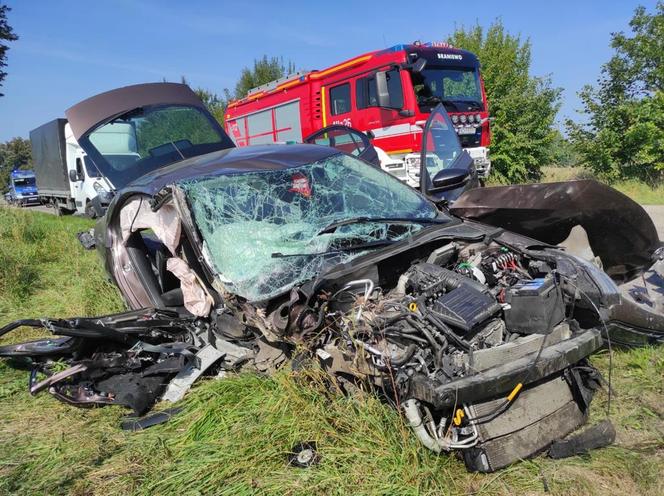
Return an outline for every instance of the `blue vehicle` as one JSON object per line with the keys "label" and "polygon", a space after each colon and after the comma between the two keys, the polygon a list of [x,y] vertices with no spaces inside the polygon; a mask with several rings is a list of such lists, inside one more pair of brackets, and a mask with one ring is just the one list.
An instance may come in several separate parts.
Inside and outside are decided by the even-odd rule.
{"label": "blue vehicle", "polygon": [[36,205],[40,203],[35,178],[34,172],[30,170],[14,170],[10,173],[9,190],[4,196],[8,203],[19,206]]}

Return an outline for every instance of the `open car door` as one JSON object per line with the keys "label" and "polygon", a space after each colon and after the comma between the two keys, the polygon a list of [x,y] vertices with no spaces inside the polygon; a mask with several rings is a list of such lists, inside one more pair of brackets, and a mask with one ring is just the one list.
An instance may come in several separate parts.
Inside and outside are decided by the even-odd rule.
{"label": "open car door", "polygon": [[380,163],[377,152],[371,143],[367,135],[356,129],[341,125],[330,125],[310,135],[304,139],[304,143],[330,146],[361,159],[376,167],[380,168]]}
{"label": "open car door", "polygon": [[453,203],[463,192],[480,186],[478,177],[473,160],[470,156],[462,147],[448,114],[441,103],[432,112],[427,121],[423,133],[420,157],[420,190],[435,200]]}

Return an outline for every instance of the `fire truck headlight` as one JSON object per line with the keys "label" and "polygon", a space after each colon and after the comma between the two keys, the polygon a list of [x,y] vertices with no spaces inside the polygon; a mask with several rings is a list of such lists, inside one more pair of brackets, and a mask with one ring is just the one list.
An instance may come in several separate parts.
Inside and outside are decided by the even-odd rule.
{"label": "fire truck headlight", "polygon": [[457,115],[453,115],[452,114],[451,119],[454,124],[458,123],[459,119]]}
{"label": "fire truck headlight", "polygon": [[460,121],[463,125],[464,124],[467,122],[467,118],[465,114],[464,116],[463,113],[460,117]]}

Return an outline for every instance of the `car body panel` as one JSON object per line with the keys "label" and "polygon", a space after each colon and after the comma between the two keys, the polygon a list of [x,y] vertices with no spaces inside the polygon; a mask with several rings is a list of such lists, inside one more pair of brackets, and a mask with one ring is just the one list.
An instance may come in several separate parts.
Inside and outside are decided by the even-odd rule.
{"label": "car body panel", "polygon": [[490,187],[466,192],[450,207],[451,212],[462,217],[493,225],[537,239],[548,244],[557,245],[565,240],[573,227],[579,225],[586,230],[592,251],[602,260],[603,266],[610,273],[621,273],[650,265],[652,253],[661,246],[655,226],[646,211],[630,198],[610,187],[593,180]]}

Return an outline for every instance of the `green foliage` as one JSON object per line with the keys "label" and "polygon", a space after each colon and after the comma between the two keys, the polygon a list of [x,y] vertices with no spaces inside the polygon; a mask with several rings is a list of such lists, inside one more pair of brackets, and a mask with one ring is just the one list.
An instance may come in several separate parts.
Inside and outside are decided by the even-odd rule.
{"label": "green foliage", "polygon": [[[437,455],[422,447],[397,411],[369,392],[343,396],[318,370],[291,371],[288,366],[272,377],[249,374],[229,374],[224,380],[200,379],[180,404],[185,409],[166,424],[138,432],[121,431],[119,424],[128,411],[119,407],[80,409],[58,402],[46,392],[31,397],[25,385],[28,371],[0,362],[0,494],[98,495],[199,494],[347,494],[452,495],[578,494],[607,495],[630,494],[661,495],[664,481],[661,435],[664,430],[664,347],[615,352],[614,358],[612,411],[618,434],[618,445],[565,460],[552,460],[541,456],[493,474],[469,474],[460,459],[448,454]],[[117,291],[106,281],[96,253],[82,250],[74,234],[93,225],[90,220],[76,217],[60,217],[24,210],[0,208],[0,255],[10,254],[21,261],[8,270],[0,260],[0,326],[13,319],[52,316],[97,315],[121,310],[122,304]],[[321,463],[306,470],[287,465],[287,453],[301,441],[316,441]],[[591,422],[601,420],[606,404],[606,391],[601,391],[592,402]],[[37,332],[24,328],[2,338],[2,342],[37,338]],[[35,279],[14,292],[21,265],[30,268]],[[607,378],[608,357],[604,350],[591,359]]]}
{"label": "green foliage", "polygon": [[10,172],[15,168],[26,169],[30,168],[32,159],[30,141],[19,137],[16,137],[4,143],[0,143],[0,191],[4,190],[7,186]]}
{"label": "green foliage", "polygon": [[540,167],[552,161],[552,144],[557,134],[552,126],[558,110],[561,89],[552,87],[550,77],[534,77],[530,75],[531,55],[530,41],[508,33],[500,20],[496,20],[486,30],[478,25],[467,29],[463,27],[458,28],[448,40],[452,45],[474,52],[480,59],[491,116],[495,119],[492,123],[492,140],[491,155],[493,166],[493,179],[502,182],[520,182],[539,178],[541,174]]}
{"label": "green foliage", "polygon": [[239,99],[245,97],[249,90],[256,87],[287,75],[295,71],[295,65],[290,61],[285,65],[282,58],[272,57],[268,58],[266,54],[260,59],[254,60],[253,68],[245,67],[241,73],[240,78],[236,84],[233,96],[234,99]]}
{"label": "green foliage", "polygon": [[584,108],[580,111],[585,121],[578,123],[568,120],[566,124],[571,138],[581,157],[581,163],[600,177],[612,182],[628,178],[641,179],[653,185],[664,180],[664,2],[660,1],[651,15],[642,7],[637,8],[630,22],[631,36],[620,33],[613,34],[611,44],[616,53],[604,66],[596,87],[586,85],[579,94]]}
{"label": "green foliage", "polygon": [[[266,54],[260,59],[254,60],[253,67],[245,67],[242,72],[233,92],[226,88],[223,91],[223,96],[220,96],[216,93],[207,89],[200,87],[194,90],[199,97],[205,104],[210,112],[219,123],[223,125],[225,116],[225,111],[229,101],[235,99],[240,99],[246,96],[247,92],[253,88],[282,77],[295,71],[295,65],[291,62],[284,64],[283,59],[275,57],[268,58]],[[183,84],[189,84],[184,76],[180,79]]]}
{"label": "green foliage", "polygon": [[[0,88],[7,74],[2,68],[7,66],[6,61],[6,53],[9,48],[5,42],[16,41],[18,38],[13,31],[7,20],[7,13],[12,9],[7,6],[0,4]],[[0,92],[0,97],[4,95]]]}
{"label": "green foliage", "polygon": [[201,99],[215,119],[223,126],[226,107],[227,105],[228,97],[223,98],[210,91],[200,87],[194,90],[198,97]]}
{"label": "green foliage", "polygon": [[[628,196],[641,205],[664,205],[664,182],[657,185],[650,185],[642,181],[635,179],[626,179],[613,182],[611,186],[618,191]],[[540,182],[554,182],[589,179],[598,180],[597,176],[590,169],[579,166],[546,166],[542,168],[543,176]]]}
{"label": "green foliage", "polygon": [[0,207],[0,326],[8,320],[20,318],[30,313],[38,316],[95,315],[121,310],[123,306],[116,289],[107,282],[95,253],[83,250],[76,237],[76,233],[90,228],[93,221],[78,217],[65,218],[42,213]]}
{"label": "green foliage", "polygon": [[561,167],[572,167],[577,165],[579,161],[578,155],[571,142],[563,136],[559,130],[556,129],[552,131],[554,135],[551,144],[551,160],[549,165],[555,165]]}
{"label": "green foliage", "polygon": [[443,77],[443,96],[445,99],[464,98],[472,98],[478,101],[481,101],[481,96],[480,91],[473,73],[471,72],[463,72],[461,76],[458,80],[454,80],[448,77]]}

